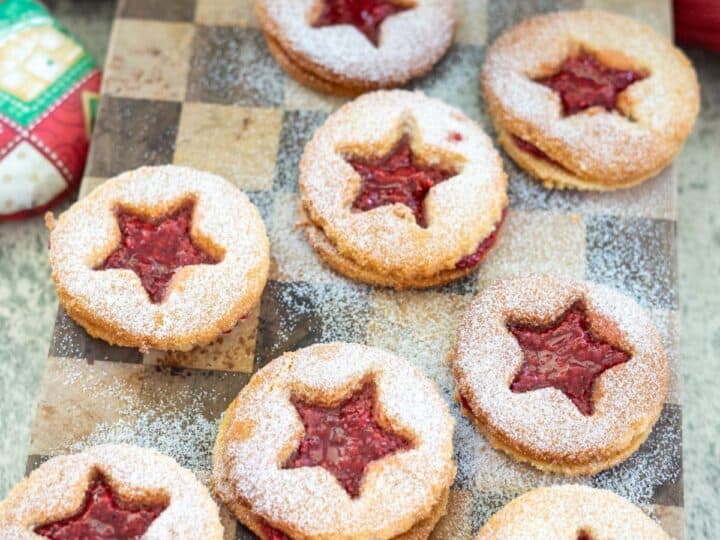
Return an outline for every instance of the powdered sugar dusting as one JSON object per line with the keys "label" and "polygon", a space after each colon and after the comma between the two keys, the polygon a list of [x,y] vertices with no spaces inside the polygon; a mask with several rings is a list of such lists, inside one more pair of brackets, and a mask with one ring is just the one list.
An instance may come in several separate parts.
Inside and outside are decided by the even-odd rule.
{"label": "powdered sugar dusting", "polygon": [[[401,359],[378,349],[348,344],[328,344],[310,347],[284,356],[272,362],[256,375],[256,384],[251,384],[241,393],[227,432],[230,438],[226,446],[217,448],[214,479],[221,493],[235,492],[250,503],[254,512],[274,523],[286,524],[309,535],[331,534],[349,537],[362,531],[373,536],[389,537],[400,533],[420,515],[427,515],[454,477],[451,442],[453,423],[445,405],[430,381]],[[308,400],[335,403],[357,387],[370,375],[377,385],[379,413],[397,430],[410,436],[414,443],[413,449],[394,454],[370,465],[366,471],[359,499],[352,500],[327,472],[318,467],[283,470],[279,467],[296,445],[302,433],[302,426],[290,402],[290,396],[299,395]],[[243,438],[233,437],[233,433],[244,433]]]}
{"label": "powdered sugar dusting", "polygon": [[277,192],[274,197],[274,202],[272,210],[272,219],[268,221],[268,232],[271,242],[271,256],[274,262],[270,275],[272,279],[276,279],[300,282],[329,282],[352,283],[339,275],[331,271],[315,253],[306,238],[301,226],[302,220],[298,193]]}
{"label": "powdered sugar dusting", "polygon": [[675,237],[675,223],[641,218],[618,219],[611,216],[594,216],[587,219],[588,275],[589,279],[600,282],[621,290],[644,306],[676,309],[678,300],[677,295],[677,263],[672,245]]}
{"label": "powdered sugar dusting", "polygon": [[16,487],[4,502],[0,511],[0,534],[3,538],[32,539],[38,537],[29,530],[32,526],[61,519],[73,514],[81,506],[88,485],[96,471],[101,472],[122,497],[140,499],[150,496],[167,498],[168,505],[152,524],[143,537],[149,540],[158,540],[172,537],[222,539],[223,533],[217,507],[204,486],[187,470],[182,468],[173,460],[156,452],[125,445],[103,445],[89,448],[81,453],[54,458],[42,465],[27,480]]}
{"label": "powdered sugar dusting", "polygon": [[244,374],[168,368],[98,361],[89,365],[82,361],[66,359],[51,359],[46,384],[46,395],[41,398],[40,408],[55,411],[55,425],[62,426],[64,432],[50,436],[39,434],[34,442],[35,452],[52,455],[81,451],[94,445],[124,443],[155,449],[176,460],[183,466],[189,468],[203,480],[208,480],[211,464],[211,454],[220,414],[247,378]]}
{"label": "powdered sugar dusting", "polygon": [[446,360],[455,340],[459,315],[466,309],[472,298],[468,296],[446,294],[435,292],[422,292],[378,290],[372,293],[371,311],[368,324],[367,343],[391,351],[408,360],[422,371],[438,385],[443,396],[451,404],[454,400],[455,385]]}
{"label": "powdered sugar dusting", "polygon": [[277,106],[283,103],[285,96],[285,80],[280,67],[269,54],[262,33],[255,29],[224,26],[212,26],[198,25],[195,30],[194,53],[191,63],[191,74],[188,80],[187,91],[187,101],[200,101],[206,103],[231,103],[249,106],[265,105]]}
{"label": "powdered sugar dusting", "polygon": [[317,342],[339,341],[356,342],[364,342],[367,326],[367,288],[353,283],[270,282],[266,291],[263,304],[267,325],[271,325],[272,331],[267,340],[260,344],[260,357],[267,362],[287,351]]}
{"label": "powdered sugar dusting", "polygon": [[659,525],[643,514],[641,510],[611,492],[575,485],[566,485],[533,490],[516,499],[498,513],[480,532],[477,540],[488,540],[494,538],[528,539],[535,538],[580,538],[579,531],[583,531],[591,537],[601,534],[608,538],[642,538],[650,540],[670,540]]}
{"label": "powdered sugar dusting", "polygon": [[[477,414],[482,414],[491,428],[536,456],[549,455],[559,460],[594,452],[618,452],[633,435],[647,430],[658,413],[667,394],[668,382],[667,362],[661,340],[648,316],[638,305],[615,291],[595,285],[558,279],[545,275],[532,275],[528,277],[503,280],[486,289],[475,301],[464,317],[460,328],[457,352],[453,365],[459,388]],[[630,361],[605,372],[596,384],[593,416],[584,416],[560,391],[550,388],[516,394],[510,390],[510,383],[522,362],[522,355],[518,345],[505,327],[507,321],[545,323],[552,321],[579,298],[586,303],[591,323],[600,336],[632,353]],[[605,323],[593,322],[599,315]]]}
{"label": "powdered sugar dusting", "polygon": [[[50,258],[53,269],[53,277],[61,293],[59,297],[71,306],[79,305],[99,321],[94,325],[118,327],[142,343],[162,345],[174,340],[185,348],[192,335],[215,331],[215,335],[233,326],[258,300],[267,276],[269,248],[263,224],[256,210],[244,194],[220,177],[183,167],[167,166],[139,168],[107,181],[60,216],[51,234]],[[161,213],[187,198],[195,199],[192,234],[207,239],[224,255],[217,265],[197,265],[180,269],[175,276],[164,301],[155,305],[150,302],[140,282],[130,270],[97,271],[93,270],[117,244],[120,235],[113,210],[119,205],[140,211]]]}
{"label": "powdered sugar dusting", "polygon": [[661,309],[653,309],[650,314],[663,341],[668,358],[668,364],[670,375],[670,388],[668,398],[668,403],[681,404],[681,394],[682,390],[681,386],[680,353],[679,316],[676,311]]}
{"label": "powdered sugar dusting", "polygon": [[[569,482],[567,477],[538,470],[529,465],[518,462],[503,453],[493,449],[491,445],[478,431],[471,421],[457,411],[454,444],[458,472],[454,488],[470,492],[475,496],[472,517],[480,525],[496,510],[514,496],[539,486],[561,485]],[[646,443],[625,462],[595,476],[580,476],[572,478],[572,482],[608,489],[637,504],[650,505],[656,501],[658,491],[681,480],[680,417],[670,408],[664,412]],[[668,504],[678,504],[682,501],[666,499]]]}
{"label": "powdered sugar dusting", "polygon": [[[452,350],[460,315],[472,301],[472,297],[451,295],[428,291],[420,292],[383,290],[373,292],[367,338],[368,343],[391,350],[406,358],[421,369],[438,384],[443,395],[451,404],[451,411],[456,420],[454,439],[454,454],[458,469],[454,490],[472,494],[471,508],[465,513],[451,513],[444,519],[462,522],[472,519],[476,528],[485,522],[488,517],[513,497],[537,486],[563,484],[567,482],[567,477],[538,470],[531,466],[517,461],[494,448],[461,411],[454,398],[456,387],[444,357]],[[595,477],[576,477],[573,481],[611,489],[637,503],[649,503],[658,487],[674,481],[679,476],[678,427],[667,419],[673,417],[664,411],[648,442],[625,463]],[[463,523],[458,523],[448,527],[461,527]]]}
{"label": "powdered sugar dusting", "polygon": [[79,451],[98,444],[121,443],[155,449],[176,460],[183,466],[192,470],[205,482],[209,479],[210,459],[214,438],[216,434],[218,422],[206,418],[199,410],[201,396],[192,396],[197,401],[180,409],[171,409],[162,413],[153,410],[139,412],[130,419],[124,419],[111,423],[100,423],[87,438],[75,442],[71,447],[72,451]]}
{"label": "powdered sugar dusting", "polygon": [[[579,11],[545,15],[526,20],[500,37],[488,52],[483,71],[484,90],[497,125],[528,141],[581,178],[610,185],[651,174],[671,161],[692,127],[699,107],[699,97],[695,73],[681,52],[673,47],[671,42],[648,27],[631,19],[603,12]],[[631,120],[616,113],[585,113],[562,117],[559,97],[551,90],[531,80],[548,74],[548,69],[561,64],[563,60],[579,48],[588,51],[617,51],[619,45],[625,57],[650,72],[650,76],[630,86],[621,96],[621,105]]]}
{"label": "powdered sugar dusting", "polygon": [[650,504],[655,502],[659,493],[665,488],[668,492],[663,501],[665,504],[681,505],[682,500],[677,500],[676,483],[682,481],[681,419],[677,406],[666,406],[647,443],[625,461],[612,469],[601,473],[591,478],[591,484],[614,492],[637,504]]}
{"label": "powdered sugar dusting", "polygon": [[[364,95],[334,112],[306,146],[300,166],[300,187],[303,207],[314,226],[319,228],[340,254],[363,267],[387,275],[430,277],[444,270],[454,270],[458,260],[471,253],[495,228],[507,203],[506,189],[507,183],[500,159],[490,140],[477,125],[459,111],[419,92],[395,91],[380,91]],[[384,205],[367,212],[352,212],[351,205],[359,190],[360,176],[345,159],[344,154],[368,158],[385,155],[401,137],[404,132],[409,133],[412,151],[429,164],[445,165],[458,170],[458,174],[431,189],[423,203],[428,227],[420,227],[404,205]],[[448,137],[452,133],[461,133],[461,141]]]}
{"label": "powdered sugar dusting", "polygon": [[654,218],[655,219],[674,219],[677,213],[677,198],[673,167],[668,167],[656,176],[635,187],[607,192],[581,192],[574,190],[549,190],[533,179],[508,158],[503,161],[510,177],[509,192],[511,207],[519,209],[548,210],[588,214]]}
{"label": "powdered sugar dusting", "polygon": [[313,28],[310,19],[315,0],[261,0],[258,5],[264,30],[280,43],[289,55],[303,57],[306,61],[328,71],[333,77],[363,83],[386,85],[399,84],[412,77],[417,67],[431,65],[439,59],[451,43],[455,22],[454,3],[443,0],[415,0],[413,8],[387,18],[381,25],[380,43],[377,48],[361,33],[349,25],[338,25]]}
{"label": "powdered sugar dusting", "polygon": [[[467,512],[455,514],[452,507],[447,520],[463,521],[452,530],[476,531],[492,513],[514,496],[539,485],[565,483],[567,478],[539,471],[496,451],[460,411],[454,400],[455,385],[444,357],[453,347],[459,318],[472,298],[436,291],[398,293],[361,286],[331,272],[323,265],[294,226],[298,216],[298,195],[277,192],[252,194],[268,224],[275,265],[272,277],[281,281],[270,284],[278,306],[268,303],[273,312],[283,312],[263,352],[268,358],[312,341],[337,339],[367,342],[399,353],[436,382],[455,419],[454,454],[458,469],[454,490],[466,497]],[[663,308],[673,307],[675,277],[671,273],[646,271],[650,267],[665,268],[655,257],[662,258],[673,252],[672,237],[664,235],[651,220],[629,220],[626,228],[595,227],[599,221],[625,222],[624,217],[604,219],[597,214],[674,219],[673,184],[670,171],[658,181],[652,180],[632,190],[602,195],[547,191],[516,176],[510,186],[513,207],[590,214],[582,223],[588,222],[588,276],[622,289],[644,303]],[[72,448],[79,450],[96,443],[122,441],[158,448],[177,458],[206,478],[209,472],[209,452],[217,430],[215,415],[207,415],[203,403],[230,401],[210,389],[171,391],[177,400],[162,392],[141,398],[122,380],[108,381],[106,390],[88,382],[85,372],[69,367],[63,377],[67,385],[95,392],[97,402],[121,400],[119,419],[99,422],[91,433],[73,442]],[[683,504],[681,500],[668,500],[661,490],[674,491],[681,479],[679,414],[676,407],[666,406],[647,443],[624,463],[594,477],[580,477],[573,481],[609,488],[637,503]],[[191,95],[218,95],[224,102],[262,99],[275,105],[283,100],[283,79],[277,66],[248,53],[263,38],[255,31],[226,31],[218,31],[213,40],[213,47],[227,47],[222,56],[241,58],[240,65],[252,61],[247,70],[237,69],[218,58],[208,66],[206,78],[192,78],[188,91]],[[477,69],[482,59],[482,49],[459,48],[447,56],[447,65],[418,83],[419,87],[462,108],[475,120],[481,119],[476,92]],[[514,250],[521,270],[538,250],[553,253],[543,238],[563,233],[540,217],[537,221],[538,237]],[[277,175],[275,189],[293,188],[296,171],[292,158],[279,166],[289,169],[287,176]],[[81,358],[83,351],[61,331],[56,336],[67,343],[64,354]],[[508,258],[498,250],[494,251],[497,276],[508,274]],[[295,342],[299,328],[309,330],[302,343]],[[250,88],[250,94],[238,98],[237,87]],[[649,238],[653,253],[643,247],[641,238]],[[572,251],[577,247],[563,238],[559,242]],[[548,269],[562,267],[559,257]],[[585,261],[584,251],[571,260]],[[253,34],[253,44],[245,41],[245,34]],[[658,318],[671,313],[658,311]],[[480,288],[488,283],[481,278]]]}

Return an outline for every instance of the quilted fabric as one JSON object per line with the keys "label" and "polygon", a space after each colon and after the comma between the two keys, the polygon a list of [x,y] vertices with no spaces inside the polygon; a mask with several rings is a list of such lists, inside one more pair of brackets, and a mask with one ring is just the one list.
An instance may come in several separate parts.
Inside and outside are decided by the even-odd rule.
{"label": "quilted fabric", "polygon": [[89,54],[41,5],[31,0],[6,0],[0,3],[0,220],[19,219],[43,212],[74,190],[80,182],[87,155],[90,131],[100,85],[100,74]]}

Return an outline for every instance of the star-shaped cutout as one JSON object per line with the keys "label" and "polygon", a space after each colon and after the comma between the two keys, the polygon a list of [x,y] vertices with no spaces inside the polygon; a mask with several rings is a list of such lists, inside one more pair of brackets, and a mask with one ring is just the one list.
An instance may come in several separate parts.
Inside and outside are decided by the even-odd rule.
{"label": "star-shaped cutout", "polygon": [[34,529],[35,534],[54,540],[103,540],[107,539],[118,540],[137,540],[141,538],[155,520],[165,509],[167,505],[147,505],[140,506],[127,503],[121,500],[104,478],[100,477],[92,481],[88,488],[83,505],[80,511],[73,516],[53,523],[45,524]]}
{"label": "star-shaped cutout", "polygon": [[560,320],[549,326],[539,327],[508,323],[508,328],[517,340],[523,352],[524,362],[510,387],[513,392],[525,392],[548,387],[553,387],[562,391],[576,406],[583,415],[593,415],[592,391],[595,380],[606,370],[630,360],[631,354],[597,338],[592,332],[584,306],[577,303],[564,313]]}
{"label": "star-shaped cutout", "polygon": [[571,115],[594,106],[601,106],[608,111],[617,110],[617,102],[618,94],[634,83],[647,77],[648,73],[641,71],[625,70],[609,68],[592,55],[584,53],[566,58],[555,73],[549,77],[541,78],[536,81],[554,90],[560,96],[564,115]]}
{"label": "star-shaped cutout", "polygon": [[284,466],[288,468],[321,466],[333,475],[352,498],[358,497],[365,470],[368,464],[394,452],[405,450],[411,448],[411,443],[403,437],[388,431],[378,424],[374,416],[376,389],[374,383],[366,383],[361,389],[335,407],[325,407],[297,400],[292,401],[305,427],[305,433],[297,449]]}
{"label": "star-shaped cutout", "polygon": [[424,201],[432,187],[456,175],[456,171],[440,167],[427,165],[419,160],[413,152],[408,135],[404,135],[388,155],[371,161],[355,157],[348,158],[349,163],[362,178],[360,190],[352,205],[355,210],[366,211],[380,206],[398,203],[405,204],[412,211],[419,226],[426,228],[427,224],[424,213]]}
{"label": "star-shaped cutout", "polygon": [[116,269],[131,269],[137,274],[152,303],[159,303],[164,299],[171,279],[179,268],[190,265],[203,264],[215,264],[219,261],[200,247],[193,239],[190,230],[194,205],[190,203],[184,205],[170,214],[156,219],[148,219],[122,209],[118,210],[116,215],[121,235],[121,239],[118,246],[95,270]]}
{"label": "star-shaped cutout", "polygon": [[387,0],[322,0],[320,13],[313,23],[314,28],[334,25],[349,24],[355,26],[375,47],[379,47],[380,27],[385,19],[400,12],[411,8],[407,6],[403,6]]}

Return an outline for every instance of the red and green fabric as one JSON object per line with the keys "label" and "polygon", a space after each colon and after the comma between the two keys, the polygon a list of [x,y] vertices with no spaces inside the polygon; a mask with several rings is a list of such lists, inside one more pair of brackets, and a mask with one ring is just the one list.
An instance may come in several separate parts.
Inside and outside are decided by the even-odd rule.
{"label": "red and green fabric", "polygon": [[0,220],[17,219],[44,212],[74,190],[79,184],[86,161],[90,133],[100,86],[100,73],[90,55],[48,12],[43,6],[31,0],[0,0]]}

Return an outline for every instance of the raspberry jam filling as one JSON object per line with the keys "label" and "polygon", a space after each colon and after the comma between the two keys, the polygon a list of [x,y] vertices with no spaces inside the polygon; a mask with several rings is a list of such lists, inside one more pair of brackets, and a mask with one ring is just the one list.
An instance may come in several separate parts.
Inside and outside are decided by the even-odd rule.
{"label": "raspberry jam filling", "polygon": [[561,164],[551,158],[545,153],[537,147],[529,142],[514,135],[512,135],[513,141],[518,148],[523,151],[530,154],[539,159],[541,159],[561,168],[565,168]]}
{"label": "raspberry jam filling", "polygon": [[408,136],[404,136],[388,155],[374,161],[355,159],[348,160],[352,167],[360,174],[362,181],[360,191],[352,205],[355,210],[365,211],[388,204],[403,203],[411,209],[419,226],[426,228],[427,224],[424,214],[424,200],[432,187],[456,175],[456,171],[426,165],[419,162],[412,151]]}
{"label": "raspberry jam filling", "polygon": [[401,6],[387,0],[323,0],[321,13],[311,26],[318,27],[345,24],[350,24],[357,28],[375,47],[379,47],[380,27],[386,18],[408,9],[410,7]]}
{"label": "raspberry jam filling", "polygon": [[261,524],[261,527],[263,534],[265,540],[291,540],[289,536],[275,528],[271,526],[267,523],[263,521]]}
{"label": "raspberry jam filling", "polygon": [[592,333],[584,306],[580,303],[576,303],[562,315],[560,319],[549,326],[535,327],[512,323],[508,324],[508,329],[516,338],[523,352],[524,362],[510,387],[513,392],[525,392],[548,387],[553,387],[562,391],[576,406],[581,413],[588,416],[593,414],[592,392],[595,380],[606,370],[630,360],[630,354],[610,344],[599,339]]}
{"label": "raspberry jam filling", "polygon": [[107,539],[120,540],[137,540],[143,536],[154,521],[165,509],[168,505],[136,505],[123,502],[111,488],[103,478],[97,478],[90,485],[87,491],[82,509],[74,516],[35,528],[34,532],[41,536],[55,540],[103,540]]}
{"label": "raspberry jam filling", "polygon": [[648,77],[647,73],[639,71],[615,69],[607,67],[592,55],[584,53],[566,58],[563,62],[556,73],[550,76],[536,81],[552,89],[559,94],[562,102],[564,115],[571,115],[594,106],[600,106],[609,111],[616,110],[618,94],[634,83]]}
{"label": "raspberry jam filling", "polygon": [[363,476],[368,464],[395,452],[409,449],[411,445],[409,441],[398,435],[387,431],[376,422],[374,415],[376,396],[376,389],[374,383],[366,383],[360,390],[335,407],[324,407],[301,401],[292,401],[305,427],[305,434],[298,448],[285,465],[284,468],[321,466],[333,475],[352,498],[358,497]]}
{"label": "raspberry jam filling", "polygon": [[216,264],[218,261],[194,242],[191,236],[190,227],[192,221],[193,203],[184,205],[176,211],[158,219],[149,220],[121,209],[115,212],[122,238],[118,246],[96,270],[115,269],[131,269],[136,273],[153,303],[159,303],[165,298],[169,283],[177,270],[184,266],[200,264]]}
{"label": "raspberry jam filling", "polygon": [[472,409],[467,399],[462,393],[458,393],[458,397],[460,402],[461,407],[466,411],[470,413],[472,413]]}
{"label": "raspberry jam filling", "polygon": [[503,211],[500,219],[491,233],[482,241],[478,245],[475,252],[460,259],[455,266],[458,270],[470,268],[477,266],[485,257],[496,242],[501,228],[507,214],[507,206]]}

